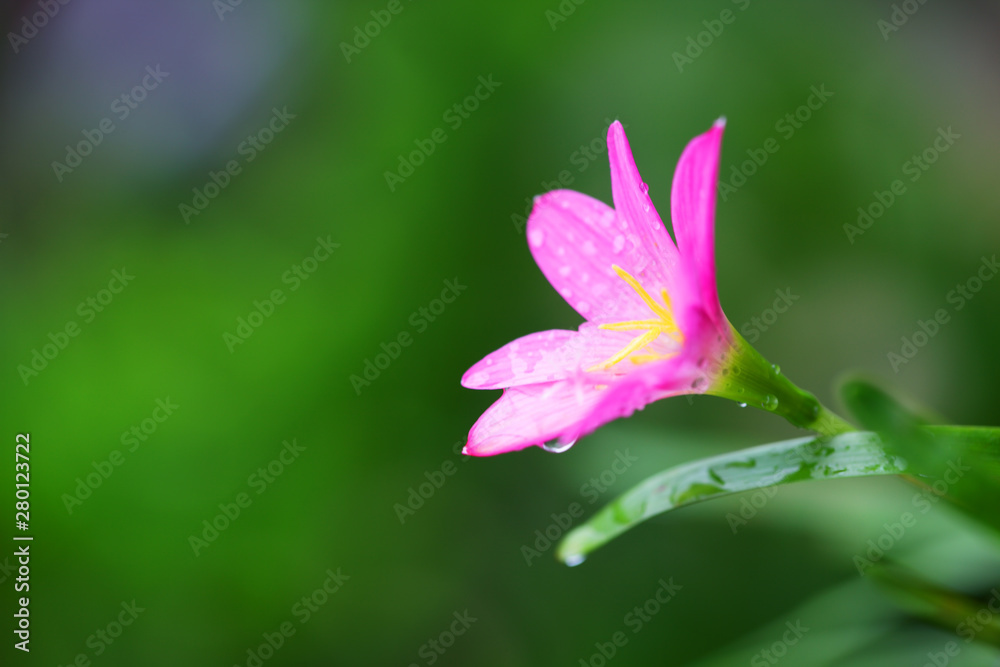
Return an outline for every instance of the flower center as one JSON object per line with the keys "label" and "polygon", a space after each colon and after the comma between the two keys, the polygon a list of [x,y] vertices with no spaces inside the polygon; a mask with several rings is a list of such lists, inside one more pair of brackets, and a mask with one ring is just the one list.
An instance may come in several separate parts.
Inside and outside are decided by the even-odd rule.
{"label": "flower center", "polygon": [[[655,319],[635,320],[601,324],[598,328],[617,331],[639,331],[643,332],[610,358],[588,369],[588,372],[609,369],[634,353],[643,349],[658,339],[661,334],[665,334],[678,343],[682,343],[684,339],[673,318],[670,306],[670,297],[665,289],[661,291],[663,301],[662,305],[649,294],[634,277],[617,265],[612,265],[614,270],[640,297],[656,317]],[[668,358],[677,352],[663,353],[650,350],[645,354],[632,356],[631,361],[636,364]]]}

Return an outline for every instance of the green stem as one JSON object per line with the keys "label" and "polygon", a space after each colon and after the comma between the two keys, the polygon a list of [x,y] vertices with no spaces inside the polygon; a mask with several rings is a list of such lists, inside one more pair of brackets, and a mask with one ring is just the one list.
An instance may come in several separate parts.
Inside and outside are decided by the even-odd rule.
{"label": "green stem", "polygon": [[796,426],[830,436],[856,430],[851,424],[821,404],[814,395],[799,388],[780,372],[779,368],[762,357],[736,330],[732,329],[734,347],[729,357],[723,361],[722,370],[715,383],[706,393],[734,400],[742,404],[752,405],[780,415]]}

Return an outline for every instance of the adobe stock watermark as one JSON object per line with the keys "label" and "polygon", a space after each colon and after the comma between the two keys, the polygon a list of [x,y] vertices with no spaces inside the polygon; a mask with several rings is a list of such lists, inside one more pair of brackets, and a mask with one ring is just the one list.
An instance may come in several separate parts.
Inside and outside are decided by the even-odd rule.
{"label": "adobe stock watermark", "polygon": [[[424,659],[423,664],[429,666],[434,665],[456,642],[458,638],[465,634],[468,630],[478,619],[471,616],[468,609],[461,612],[455,611],[452,615],[453,619],[443,631],[420,646],[417,652],[419,657]],[[407,667],[420,667],[419,663],[413,662]]]}
{"label": "adobe stock watermark", "polygon": [[560,24],[565,22],[576,10],[580,6],[587,0],[562,0],[554,10],[548,8],[543,14],[554,32]]}
{"label": "adobe stock watermark", "polygon": [[888,41],[890,34],[899,31],[909,20],[928,0],[904,0],[901,4],[892,4],[892,11],[889,16],[888,20],[884,19],[877,19],[876,25],[883,37],[884,41]]}
{"label": "adobe stock watermark", "polygon": [[[305,624],[341,590],[343,586],[351,577],[342,573],[342,569],[338,567],[335,573],[331,568],[325,571],[326,578],[315,590],[303,596],[291,606],[290,614],[298,621],[300,626]],[[234,667],[260,667],[274,656],[298,630],[292,620],[287,620],[280,623],[273,632],[265,632],[261,634],[263,642],[246,650],[246,659],[242,664],[235,664]]]}
{"label": "adobe stock watermark", "polygon": [[[405,523],[407,519],[415,515],[444,485],[458,471],[458,467],[453,459],[445,459],[437,468],[424,472],[423,479],[417,485],[408,487],[405,503],[395,503],[392,508],[401,525]],[[460,463],[464,463],[473,457],[462,454],[464,441],[456,441],[452,448],[453,453]]]}
{"label": "adobe stock watermark", "polygon": [[92,658],[96,658],[104,654],[107,649],[123,634],[126,628],[130,627],[145,609],[137,606],[137,602],[134,598],[131,602],[124,601],[120,603],[121,611],[117,612],[114,618],[104,626],[94,631],[85,641],[85,646],[92,652],[80,652],[67,664],[75,667],[90,667]]}
{"label": "adobe stock watermark", "polygon": [[[759,148],[747,150],[748,159],[737,165],[731,165],[728,177],[721,175],[718,184],[718,194],[724,202],[741,187],[769,160],[770,156],[778,152],[782,144],[774,137],[768,137]],[[827,90],[825,84],[811,86],[809,95],[804,103],[792,111],[779,118],[774,124],[774,128],[783,140],[788,141],[813,117],[814,112],[818,111],[836,94]]]}
{"label": "adobe stock watermark", "polygon": [[[625,614],[623,618],[623,625],[631,631],[633,636],[642,631],[664,607],[675,598],[677,594],[684,587],[674,583],[671,576],[669,580],[659,579],[657,583],[658,587],[648,599]],[[627,645],[630,638],[624,630],[618,630],[611,635],[608,642],[600,641],[594,644],[596,652],[585,658],[578,658],[578,667],[605,667],[617,654],[619,650]]]}
{"label": "adobe stock watermark", "polygon": [[[268,298],[252,301],[253,306],[246,317],[240,316],[236,317],[236,326],[233,333],[226,331],[222,333],[222,340],[231,354],[235,352],[236,347],[245,343],[262,324],[273,315],[278,307],[287,302],[287,295],[283,289],[275,288],[269,293]],[[280,277],[281,283],[288,286],[288,294],[297,291],[318,269],[323,262],[327,261],[340,244],[333,242],[329,234],[325,239],[321,237],[316,237],[316,246],[301,260],[282,273]]]}
{"label": "adobe stock watermark", "polygon": [[[605,118],[603,131],[586,143],[579,146],[568,158],[569,166],[576,167],[575,172],[582,173],[588,169],[590,165],[607,154],[607,137],[608,127],[613,123],[611,119]],[[541,180],[540,184],[542,193],[567,187],[573,184],[576,177],[573,172],[568,168],[560,171],[552,181]],[[528,218],[533,208],[535,197],[526,197],[524,214],[512,213],[510,217],[516,232],[519,234],[524,233]],[[624,129],[628,128],[628,124],[622,123]]]}
{"label": "adobe stock watermark", "polygon": [[800,299],[799,295],[792,294],[790,288],[775,290],[776,297],[771,306],[741,325],[739,330],[741,334],[751,344],[757,342],[762,334],[768,331],[777,321],[780,315],[786,313],[793,304]]}
{"label": "adobe stock watermark", "polygon": [[215,11],[220,22],[224,22],[227,14],[234,12],[238,7],[242,5],[243,0],[213,0],[212,6]]}
{"label": "adobe stock watermark", "polygon": [[[198,535],[194,534],[189,535],[188,542],[196,557],[218,539],[220,535],[242,515],[243,511],[253,504],[254,498],[247,492],[236,493],[233,501],[218,504],[220,512],[209,519],[205,519],[201,522],[202,528]],[[306,448],[297,444],[297,439],[293,438],[291,442],[284,441],[278,455],[265,466],[260,467],[247,478],[246,484],[258,496],[264,493],[288,467],[295,462]]]}
{"label": "adobe stock watermark", "polygon": [[51,163],[57,181],[61,183],[65,176],[81,165],[84,158],[93,153],[94,149],[102,143],[107,136],[116,130],[115,117],[120,122],[124,122],[138,107],[171,73],[160,70],[160,65],[145,67],[146,73],[139,82],[128,91],[115,98],[109,105],[110,115],[100,120],[93,129],[82,129],[82,138],[74,145],[65,145],[66,153],[63,162],[55,161]]}
{"label": "adobe stock watermark", "polygon": [[947,462],[947,468],[937,480],[912,496],[911,503],[918,514],[908,511],[901,514],[896,522],[883,524],[883,532],[875,538],[868,540],[866,544],[867,548],[864,554],[853,556],[853,562],[860,576],[864,576],[866,570],[879,561],[903,539],[908,530],[917,525],[919,516],[927,514],[947,493],[950,488],[961,480],[972,468],[963,464],[961,458]]}
{"label": "adobe stock watermark", "polygon": [[413,333],[408,329],[402,330],[387,343],[383,342],[379,345],[381,351],[375,354],[374,361],[370,358],[364,358],[362,374],[352,374],[348,378],[357,396],[360,396],[363,388],[368,387],[402,354],[403,349],[409,347],[414,341],[414,335],[422,334],[457,298],[468,287],[460,283],[457,277],[452,280],[448,279],[443,281],[444,286],[439,297],[432,300],[425,306],[420,307],[409,316],[408,323],[413,329]]}
{"label": "adobe stock watermark", "polygon": [[[976,611],[975,615],[968,616],[956,626],[956,634],[964,639],[966,644],[972,642],[983,630],[996,622],[996,618],[1000,613],[1000,589],[994,587],[990,592],[990,597],[982,608]],[[957,650],[955,653],[950,655],[957,655]]]}
{"label": "adobe stock watermark", "polygon": [[280,110],[276,107],[272,108],[272,115],[268,122],[256,132],[249,135],[236,146],[235,153],[243,158],[242,162],[237,158],[229,159],[219,171],[209,170],[208,178],[202,186],[192,188],[193,196],[190,203],[182,202],[178,205],[179,212],[185,224],[190,224],[191,218],[200,215],[243,170],[245,166],[254,161],[298,115],[288,112],[287,105]]}
{"label": "adobe stock watermark", "polygon": [[[112,450],[107,459],[91,462],[92,471],[84,476],[75,478],[76,485],[71,493],[65,493],[60,496],[69,515],[73,514],[73,509],[82,505],[84,501],[90,498],[95,490],[111,477],[115,470],[125,462],[126,457],[122,450]],[[133,453],[157,431],[160,425],[166,421],[180,406],[173,402],[168,395],[165,399],[156,399],[150,416],[133,425],[121,434],[120,440],[123,446],[128,446],[127,453]]]}
{"label": "adobe stock watermark", "polygon": [[780,660],[788,654],[790,648],[798,644],[805,634],[809,631],[808,627],[803,626],[801,620],[797,619],[794,624],[786,621],[786,630],[780,639],[775,641],[767,648],[762,650],[753,656],[750,660],[751,667],[766,667],[777,664]]}
{"label": "adobe stock watermark", "polygon": [[[672,58],[680,73],[683,73],[685,66],[692,64],[721,36],[726,26],[734,23],[738,15],[733,10],[726,8],[721,11],[717,19],[703,20],[702,24],[706,29],[693,36],[687,36],[687,44],[684,52],[676,51],[672,54]],[[751,0],[731,0],[736,5],[740,11],[744,11],[751,5]]]}
{"label": "adobe stock watermark", "polygon": [[[771,499],[777,495],[779,488],[779,484],[772,484],[756,490],[748,495],[744,494],[741,498],[740,507],[738,514],[730,512],[726,514],[726,520],[733,534],[737,534],[739,529],[747,524],[759,514]],[[816,463],[818,459],[810,449],[801,449],[789,454],[786,462],[790,465],[796,465]],[[821,441],[814,444],[822,446]]]}
{"label": "adobe stock watermark", "polygon": [[[843,227],[849,242],[853,245],[855,237],[862,235],[903,195],[907,192],[907,184],[901,179],[896,179],[890,183],[888,190],[873,192],[874,200],[865,206],[859,206],[856,226],[846,222]],[[947,129],[938,127],[937,134],[931,145],[918,154],[914,154],[901,167],[902,174],[908,177],[909,182],[914,183],[939,159],[942,154],[948,151],[961,136],[953,131],[950,125]]]}
{"label": "adobe stock watermark", "polygon": [[[565,512],[551,514],[552,523],[541,529],[534,531],[535,540],[531,545],[525,544],[520,547],[520,552],[530,568],[533,560],[552,548],[573,525],[575,521],[584,515],[584,505],[575,501],[570,503]],[[583,484],[578,492],[588,504],[592,505],[617,482],[620,477],[625,474],[638,459],[630,454],[628,448],[615,451],[615,457],[607,468]],[[566,563],[574,566],[579,563]]]}
{"label": "adobe stock watermark", "polygon": [[20,49],[38,34],[60,11],[63,6],[69,4],[70,0],[39,0],[35,4],[37,10],[22,17],[18,32],[9,32],[7,38],[15,54],[19,53]]}
{"label": "adobe stock watermark", "polygon": [[[406,156],[399,154],[397,167],[395,171],[388,170],[383,173],[390,192],[394,192],[398,186],[406,181],[435,151],[438,145],[443,144],[449,137],[443,127],[435,127],[429,134],[427,138],[414,140],[415,150],[410,151]],[[442,119],[453,132],[458,130],[485,101],[489,99],[503,83],[494,80],[492,73],[487,76],[479,75],[478,80],[479,84],[470,95],[446,109],[442,115]]]}
{"label": "adobe stock watermark", "polygon": [[[893,350],[887,353],[887,360],[895,374],[898,373],[901,366],[909,363],[930,341],[940,331],[941,327],[951,321],[951,314],[947,308],[942,307],[935,310],[934,314],[926,320],[918,320],[914,332],[908,336],[901,337],[901,345],[897,351]],[[983,257],[976,273],[963,282],[958,284],[945,295],[945,301],[952,306],[954,313],[962,310],[1000,270],[995,253],[991,258]]]}
{"label": "adobe stock watermark", "polygon": [[389,0],[384,9],[375,9],[370,11],[373,20],[367,22],[362,25],[356,25],[353,30],[353,39],[351,43],[342,41],[339,46],[347,62],[351,64],[353,58],[370,45],[372,40],[379,36],[384,29],[390,24],[394,16],[399,15],[406,8],[401,0]]}
{"label": "adobe stock watermark", "polygon": [[[70,319],[54,333],[50,331],[47,335],[48,341],[39,348],[32,348],[30,363],[18,365],[17,371],[26,387],[31,379],[36,377],[66,349],[72,339],[82,332],[82,325],[76,319]],[[81,317],[84,325],[92,323],[99,313],[104,311],[135,277],[127,272],[126,268],[111,270],[111,277],[106,286],[79,303],[76,309],[77,315]]]}

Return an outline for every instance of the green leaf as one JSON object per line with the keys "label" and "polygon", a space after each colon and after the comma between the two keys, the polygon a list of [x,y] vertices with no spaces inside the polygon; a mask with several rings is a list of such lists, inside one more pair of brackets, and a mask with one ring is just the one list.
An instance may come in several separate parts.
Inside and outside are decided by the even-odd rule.
{"label": "green leaf", "polygon": [[1000,531],[1000,514],[995,510],[1000,504],[1000,440],[995,429],[977,427],[949,428],[945,427],[923,428],[928,423],[942,420],[925,409],[861,377],[854,377],[842,383],[840,393],[846,405],[864,427],[880,433],[886,451],[904,458],[924,479],[911,481],[950,503],[967,515]]}
{"label": "green leaf", "polygon": [[671,468],[647,479],[606,506],[587,522],[569,533],[561,543],[556,556],[568,564],[577,564],[590,552],[637,524],[661,513],[710,498],[770,486],[782,485],[803,480],[897,474],[907,471],[905,461],[886,454],[877,435],[867,432],[851,432],[832,437],[794,439],[724,454]]}
{"label": "green leaf", "polygon": [[935,423],[942,424],[944,420],[910,399],[888,389],[871,380],[855,375],[840,382],[839,393],[846,406],[865,430],[892,432],[911,432],[916,427]]}
{"label": "green leaf", "polygon": [[957,632],[967,640],[975,639],[1000,648],[1000,616],[993,612],[990,605],[994,602],[1000,602],[1000,590],[993,588],[979,599],[973,598],[963,593],[939,585],[887,558],[883,561],[874,565],[870,573],[881,585],[885,587],[901,606],[911,613],[949,632]]}
{"label": "green leaf", "polygon": [[560,544],[556,557],[570,565],[578,564],[592,551],[639,523],[659,514],[714,497],[800,481],[901,474],[911,475],[929,493],[956,502],[963,511],[1000,530],[1000,486],[994,481],[1000,477],[1000,428],[933,426],[920,428],[916,444],[900,447],[901,438],[888,439],[872,432],[850,432],[831,437],[803,438],[774,443],[691,462],[658,473],[631,489],[603,508],[589,520],[569,533]]}

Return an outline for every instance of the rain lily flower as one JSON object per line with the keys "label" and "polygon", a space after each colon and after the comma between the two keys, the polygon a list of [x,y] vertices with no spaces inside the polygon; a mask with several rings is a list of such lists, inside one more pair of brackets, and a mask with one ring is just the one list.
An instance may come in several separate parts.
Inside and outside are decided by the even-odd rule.
{"label": "rain lily flower", "polygon": [[585,320],[578,331],[552,330],[525,335],[490,354],[463,374],[462,385],[474,389],[504,389],[503,395],[473,426],[464,452],[482,457],[541,444],[551,451],[564,451],[583,435],[616,418],[626,416],[658,399],[685,394],[714,394],[774,411],[800,426],[831,433],[849,428],[808,394],[795,387],[748,344],[725,318],[717,295],[714,247],[715,196],[724,119],[718,120],[709,131],[694,138],[683,151],[674,176],[670,204],[674,242],[653,205],[637,169],[622,125],[616,121],[608,128],[608,143],[614,208],[578,192],[557,189],[536,198],[527,226],[527,238],[533,257],[550,283]]}

